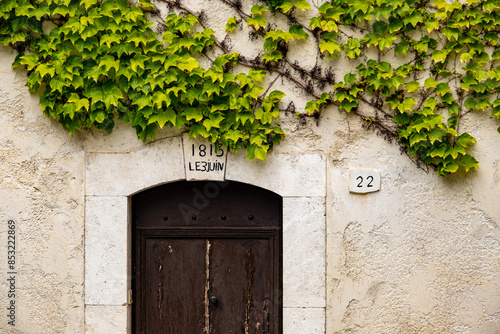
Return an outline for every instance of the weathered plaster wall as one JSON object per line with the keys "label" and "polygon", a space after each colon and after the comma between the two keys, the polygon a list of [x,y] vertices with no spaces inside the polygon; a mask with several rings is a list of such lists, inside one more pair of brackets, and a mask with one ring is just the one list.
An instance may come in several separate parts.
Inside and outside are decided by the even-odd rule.
{"label": "weathered plaster wall", "polygon": [[[482,162],[481,170],[468,177],[458,176],[447,179],[437,178],[433,173],[427,174],[417,169],[406,158],[393,159],[399,154],[396,148],[387,146],[377,140],[369,145],[363,137],[353,143],[357,150],[340,159],[329,155],[328,238],[328,333],[498,333],[500,329],[500,255],[499,215],[496,195],[499,191],[497,170],[498,158],[498,146],[479,141],[476,153]],[[380,192],[366,195],[350,195],[344,190],[347,186],[347,168],[357,166],[378,168],[382,174],[382,188]],[[493,138],[496,134],[484,128],[472,134],[478,138]]]}
{"label": "weathered plaster wall", "polygon": [[[78,140],[68,138],[64,131],[45,118],[38,106],[38,98],[30,95],[24,86],[26,78],[25,73],[11,70],[10,64],[16,55],[3,46],[0,50],[0,231],[1,238],[0,249],[2,256],[0,268],[1,311],[0,333],[74,333],[83,332],[83,268],[82,264],[83,250],[83,162],[84,152]],[[19,321],[14,329],[7,324],[7,290],[6,273],[7,239],[7,219],[14,219],[17,223],[17,271],[17,316]]]}
{"label": "weathered plaster wall", "polygon": [[[272,155],[292,156],[319,155],[326,161],[326,170],[317,171],[293,165],[294,159],[278,159],[281,163],[263,177],[258,166],[248,172],[241,156],[230,158],[228,164],[233,163],[228,175],[258,185],[274,179],[273,174],[299,175],[280,185],[283,189],[298,189],[314,173],[322,173],[326,187],[326,201],[311,197],[313,207],[324,205],[326,213],[326,324],[324,328],[307,327],[308,320],[318,315],[305,312],[302,317],[289,318],[288,333],[500,333],[500,206],[497,201],[500,190],[500,136],[496,131],[497,124],[483,115],[470,114],[465,125],[478,142],[473,150],[482,168],[468,176],[458,175],[445,179],[418,168],[394,145],[361,127],[357,119],[340,113],[334,107],[324,112],[318,121],[283,113],[282,124],[288,136]],[[86,159],[96,152],[127,153],[139,150],[147,153],[153,145],[143,145],[128,126],[119,125],[111,136],[93,130],[69,137],[58,124],[43,115],[38,105],[38,98],[29,94],[25,85],[25,72],[12,70],[10,65],[16,55],[8,49],[0,46],[0,259],[0,309],[5,310],[7,285],[5,264],[7,219],[15,219],[18,224],[17,326],[9,327],[3,310],[0,314],[0,333],[85,333],[110,333],[120,315],[107,308],[104,314],[100,308],[87,307],[87,313],[102,316],[102,322],[85,322],[85,218],[85,205],[86,185],[99,186],[99,179],[86,179]],[[382,172],[381,192],[363,195],[350,194],[347,189],[350,168],[373,168]],[[118,189],[129,186],[131,181],[109,174],[101,177],[115,181]],[[140,164],[132,166],[139,171],[133,175],[143,184],[149,173]],[[157,139],[181,136],[182,130],[163,129]],[[247,37],[243,34],[233,40],[235,47],[245,48]],[[311,229],[311,235],[291,235],[299,247],[302,238],[313,238],[316,230]],[[209,15],[210,20],[221,32],[226,22]],[[309,300],[312,305],[321,305],[322,295],[312,293]],[[312,285],[298,288],[294,293],[318,290]],[[293,286],[294,274],[285,269],[289,286]],[[297,271],[315,271],[314,265],[310,263]],[[293,90],[294,98],[302,99],[301,91]],[[99,236],[95,236],[95,251],[99,251]],[[300,214],[301,202],[293,206]],[[126,309],[118,308],[125,318]],[[307,302],[308,296],[302,295],[301,300]]]}

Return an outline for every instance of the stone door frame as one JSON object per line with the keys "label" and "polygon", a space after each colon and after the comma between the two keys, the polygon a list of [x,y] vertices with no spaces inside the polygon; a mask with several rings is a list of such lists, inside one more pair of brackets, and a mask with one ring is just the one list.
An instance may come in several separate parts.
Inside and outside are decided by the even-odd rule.
{"label": "stone door frame", "polygon": [[[130,196],[143,190],[163,184],[186,179],[182,148],[182,136],[155,141],[135,151],[123,153],[95,152],[86,154],[85,195],[85,333],[131,333],[130,281],[131,237]],[[284,333],[325,333],[326,311],[326,224],[325,218],[326,178],[326,158],[320,155],[291,155],[271,153],[265,162],[257,161],[249,162],[243,152],[227,156],[226,179],[247,183],[273,191],[283,197],[283,323]]]}

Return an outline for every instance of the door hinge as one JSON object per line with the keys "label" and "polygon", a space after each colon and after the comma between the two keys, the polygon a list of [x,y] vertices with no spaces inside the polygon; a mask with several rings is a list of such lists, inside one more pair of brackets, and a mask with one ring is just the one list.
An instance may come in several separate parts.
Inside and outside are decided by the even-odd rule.
{"label": "door hinge", "polygon": [[132,289],[129,289],[128,292],[128,305],[130,305],[134,302],[133,301]]}

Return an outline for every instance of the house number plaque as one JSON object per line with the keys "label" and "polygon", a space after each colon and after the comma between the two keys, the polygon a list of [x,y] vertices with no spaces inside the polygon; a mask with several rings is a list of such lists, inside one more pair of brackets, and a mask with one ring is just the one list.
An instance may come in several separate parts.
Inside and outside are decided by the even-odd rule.
{"label": "house number plaque", "polygon": [[373,170],[350,170],[349,177],[349,191],[352,193],[364,193],[375,192],[380,190],[381,179],[379,171]]}
{"label": "house number plaque", "polygon": [[217,150],[214,144],[209,142],[203,138],[194,139],[190,139],[186,132],[183,136],[183,146],[186,180],[190,181],[199,180],[207,180],[224,181],[227,157],[226,147],[221,147]]}

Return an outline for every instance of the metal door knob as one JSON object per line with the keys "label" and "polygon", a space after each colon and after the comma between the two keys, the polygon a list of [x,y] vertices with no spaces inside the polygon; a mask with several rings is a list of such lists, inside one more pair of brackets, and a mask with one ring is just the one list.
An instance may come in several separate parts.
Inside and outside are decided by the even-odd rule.
{"label": "metal door knob", "polygon": [[218,298],[215,296],[211,296],[209,299],[210,303],[214,305],[218,303]]}

